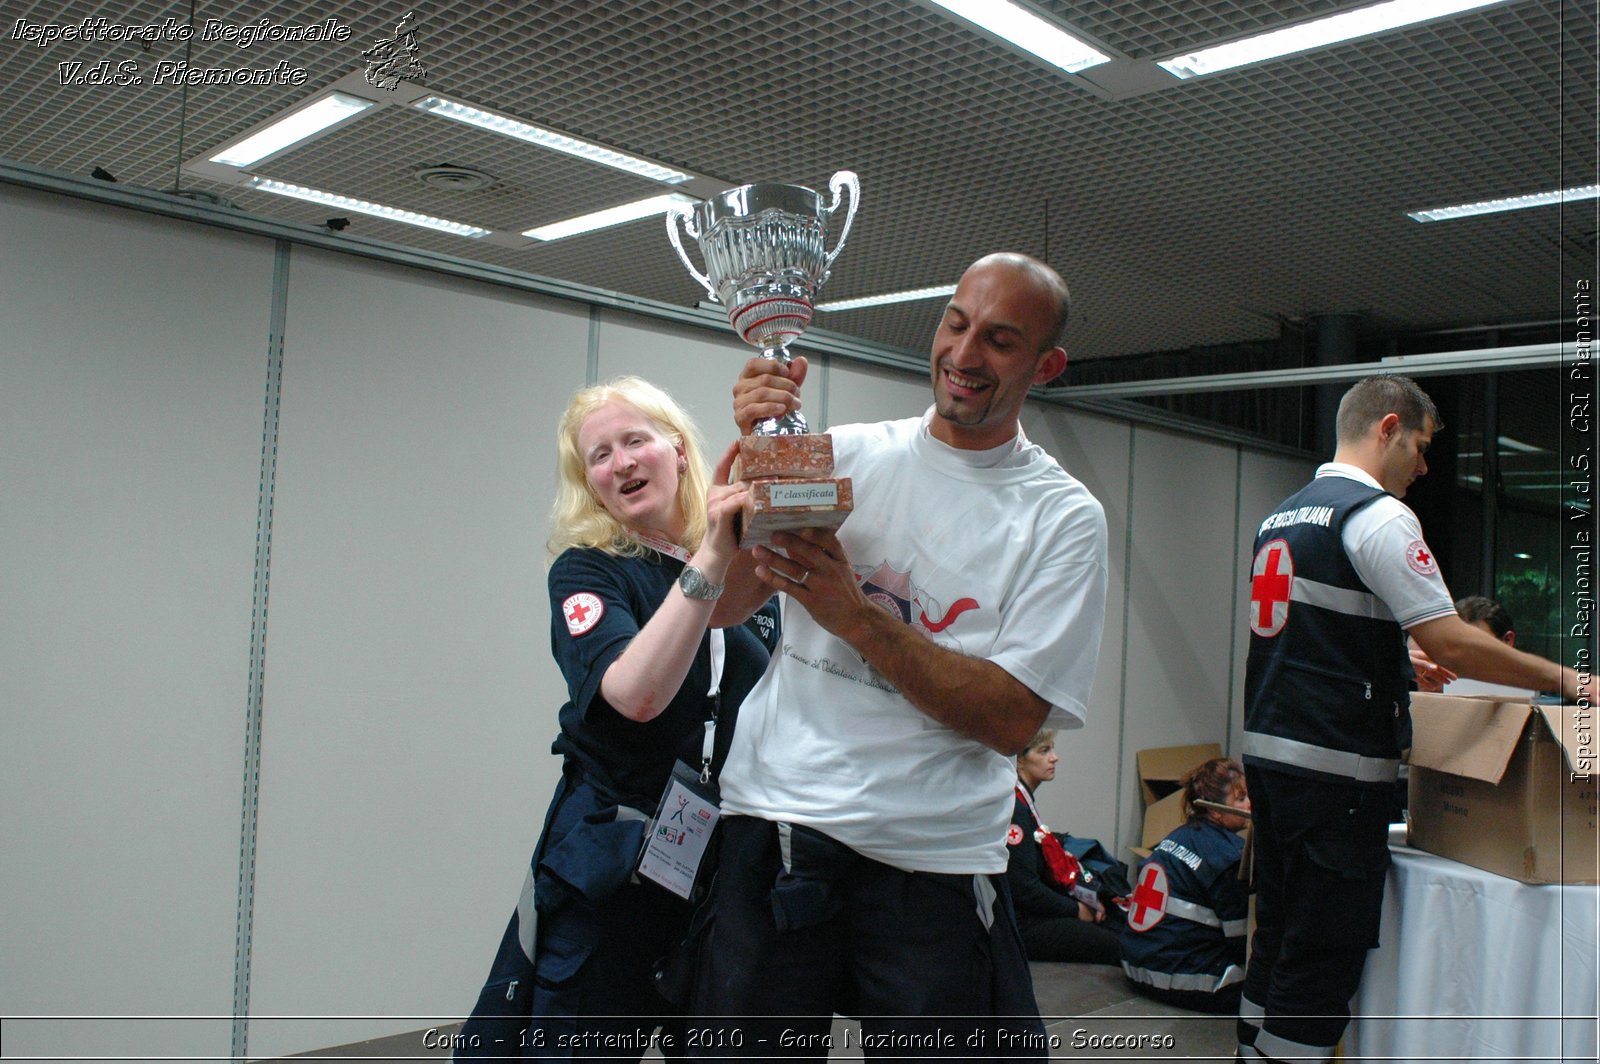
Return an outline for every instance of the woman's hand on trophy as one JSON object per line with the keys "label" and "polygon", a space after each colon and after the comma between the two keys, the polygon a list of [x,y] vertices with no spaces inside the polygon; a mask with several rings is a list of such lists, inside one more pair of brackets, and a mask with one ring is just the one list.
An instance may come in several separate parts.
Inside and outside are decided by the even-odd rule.
{"label": "woman's hand on trophy", "polygon": [[735,439],[720,457],[707,493],[707,525],[704,537],[694,556],[696,564],[715,582],[720,583],[738,549],[737,542],[737,528],[740,514],[748,496],[748,485],[741,481],[732,481],[732,469],[739,456],[739,444]]}
{"label": "woman's hand on trophy", "polygon": [[808,364],[804,356],[796,356],[788,365],[773,359],[755,358],[748,360],[733,390],[735,421],[741,433],[749,435],[755,422],[770,418],[779,418],[801,407],[799,391],[807,374]]}

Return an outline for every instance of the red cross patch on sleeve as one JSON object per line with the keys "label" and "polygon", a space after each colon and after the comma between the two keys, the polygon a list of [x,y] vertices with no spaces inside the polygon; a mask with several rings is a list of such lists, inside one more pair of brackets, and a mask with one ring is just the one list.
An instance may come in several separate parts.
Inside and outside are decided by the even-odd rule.
{"label": "red cross patch on sleeve", "polygon": [[1024,833],[1022,829],[1018,824],[1013,823],[1008,826],[1006,841],[1008,846],[1014,846],[1020,844],[1024,837]]}
{"label": "red cross patch on sleeve", "polygon": [[598,596],[587,592],[580,592],[567,597],[562,606],[562,612],[571,636],[580,636],[594,628],[604,614],[604,604]]}
{"label": "red cross patch on sleeve", "polygon": [[1410,542],[1405,550],[1408,563],[1415,571],[1424,576],[1431,576],[1438,572],[1438,565],[1434,555],[1423,540],[1417,539]]}

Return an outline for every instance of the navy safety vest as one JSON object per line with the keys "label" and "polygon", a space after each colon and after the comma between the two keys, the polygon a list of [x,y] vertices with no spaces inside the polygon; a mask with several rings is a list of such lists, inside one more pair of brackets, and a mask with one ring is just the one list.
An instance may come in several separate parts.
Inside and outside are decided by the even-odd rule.
{"label": "navy safety vest", "polygon": [[1263,521],[1257,534],[1250,583],[1249,618],[1252,632],[1246,672],[1244,762],[1293,774],[1375,786],[1391,784],[1397,776],[1400,752],[1410,741],[1409,684],[1412,674],[1403,631],[1387,607],[1359,578],[1342,545],[1342,528],[1350,516],[1388,493],[1340,475],[1316,478]]}
{"label": "navy safety vest", "polygon": [[[1128,923],[1120,933],[1122,965],[1127,976],[1136,982],[1164,989],[1214,993],[1245,978],[1248,889],[1238,876],[1244,845],[1242,837],[1212,822],[1187,823],[1172,831],[1141,864],[1134,904],[1150,906],[1164,914],[1151,925],[1151,913]],[[1151,863],[1160,864],[1165,872],[1166,891],[1158,894],[1146,880],[1142,870]]]}

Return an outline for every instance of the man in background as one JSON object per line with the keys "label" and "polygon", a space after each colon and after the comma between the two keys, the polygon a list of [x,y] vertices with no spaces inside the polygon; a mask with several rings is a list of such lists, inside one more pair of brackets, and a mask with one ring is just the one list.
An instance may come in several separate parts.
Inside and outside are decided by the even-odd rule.
{"label": "man in background", "polygon": [[1360,381],[1344,395],[1337,414],[1337,452],[1308,485],[1283,503],[1259,525],[1252,570],[1243,757],[1254,816],[1257,923],[1237,1027],[1241,1060],[1329,1061],[1347,1022],[1367,950],[1376,947],[1387,864],[1387,832],[1401,751],[1410,740],[1409,687],[1413,672],[1405,635],[1445,671],[1487,682],[1577,695],[1576,672],[1509,646],[1459,616],[1415,515],[1400,501],[1413,481],[1427,472],[1425,455],[1441,422],[1432,400],[1408,377],[1379,376]]}

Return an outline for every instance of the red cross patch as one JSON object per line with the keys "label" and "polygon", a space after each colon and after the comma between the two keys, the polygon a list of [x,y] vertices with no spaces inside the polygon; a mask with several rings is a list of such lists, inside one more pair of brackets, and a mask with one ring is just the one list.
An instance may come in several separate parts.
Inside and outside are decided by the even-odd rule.
{"label": "red cross patch", "polygon": [[578,592],[565,599],[562,610],[570,635],[579,636],[591,630],[600,620],[604,612],[604,604],[598,596],[587,592]]}
{"label": "red cross patch", "polygon": [[1293,575],[1293,563],[1288,543],[1282,538],[1267,542],[1257,553],[1252,566],[1250,600],[1250,628],[1255,634],[1270,638],[1281,632],[1287,620]]}
{"label": "red cross patch", "polygon": [[1019,844],[1023,841],[1024,835],[1023,829],[1017,824],[1013,823],[1008,828],[1006,840],[1008,846],[1015,846]]}
{"label": "red cross patch", "polygon": [[1152,860],[1143,867],[1135,890],[1129,902],[1127,921],[1128,927],[1136,932],[1144,932],[1159,924],[1165,915],[1165,908],[1169,894],[1166,874],[1162,865]]}
{"label": "red cross patch", "polygon": [[1424,576],[1430,576],[1438,573],[1438,565],[1436,559],[1423,540],[1417,539],[1410,542],[1405,550],[1408,563],[1415,571]]}

